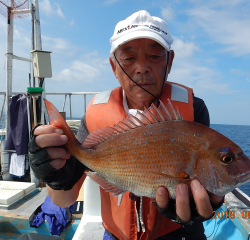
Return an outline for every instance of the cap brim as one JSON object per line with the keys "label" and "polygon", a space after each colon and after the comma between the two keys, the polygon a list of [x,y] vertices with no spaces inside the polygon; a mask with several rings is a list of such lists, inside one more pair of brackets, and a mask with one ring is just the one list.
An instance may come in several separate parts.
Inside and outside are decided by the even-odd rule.
{"label": "cap brim", "polygon": [[145,30],[143,31],[134,31],[130,33],[125,34],[114,41],[112,42],[111,47],[110,53],[112,53],[121,45],[132,40],[138,39],[141,38],[146,38],[151,39],[157,42],[162,45],[165,49],[169,51],[170,49],[170,45],[160,36],[159,35],[149,31],[145,31]]}

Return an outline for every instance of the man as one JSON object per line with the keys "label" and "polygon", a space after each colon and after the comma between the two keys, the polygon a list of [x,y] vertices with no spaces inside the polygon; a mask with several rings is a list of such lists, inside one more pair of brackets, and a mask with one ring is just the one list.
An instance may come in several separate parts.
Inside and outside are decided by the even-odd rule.
{"label": "man", "polygon": [[[150,16],[147,11],[139,11],[117,24],[113,35],[110,40],[111,46],[110,63],[113,71],[121,86],[111,91],[107,91],[98,95],[90,102],[85,116],[82,120],[78,135],[79,141],[83,142],[87,135],[94,130],[117,123],[122,117],[147,108],[153,103],[158,106],[160,98],[163,103],[167,105],[167,99],[171,99],[174,106],[178,108],[186,120],[197,122],[209,126],[209,118],[206,106],[202,100],[193,96],[192,89],[174,83],[166,82],[168,74],[170,73],[175,52],[169,48],[173,41],[167,25],[162,19]],[[182,183],[177,185],[176,192],[176,202],[170,201],[168,195],[168,190],[161,186],[157,189],[155,203],[151,203],[155,200],[144,197],[140,198],[126,192],[119,207],[113,196],[101,189],[102,215],[105,232],[104,239],[206,239],[202,222],[212,217],[212,211],[222,204],[223,198],[206,192],[198,180],[192,180],[191,185],[191,191],[194,201],[190,203],[188,187]],[[67,138],[60,129],[48,125],[37,127],[34,131],[35,138],[30,144],[30,153],[31,165],[35,174],[47,183],[48,193],[55,204],[62,207],[67,207],[76,201],[81,186],[85,178],[84,167],[60,146],[67,142]]]}

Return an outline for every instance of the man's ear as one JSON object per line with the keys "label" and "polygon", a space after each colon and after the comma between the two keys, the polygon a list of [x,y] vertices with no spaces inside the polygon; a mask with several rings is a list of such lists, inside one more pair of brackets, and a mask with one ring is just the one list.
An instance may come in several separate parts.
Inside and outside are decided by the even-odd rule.
{"label": "man's ear", "polygon": [[169,53],[168,68],[168,75],[171,71],[172,65],[174,57],[174,55],[175,55],[173,50],[170,50]]}
{"label": "man's ear", "polygon": [[113,61],[111,57],[109,57],[109,61],[112,68],[112,70],[116,78],[117,78],[117,72],[116,74],[117,67],[115,63]]}

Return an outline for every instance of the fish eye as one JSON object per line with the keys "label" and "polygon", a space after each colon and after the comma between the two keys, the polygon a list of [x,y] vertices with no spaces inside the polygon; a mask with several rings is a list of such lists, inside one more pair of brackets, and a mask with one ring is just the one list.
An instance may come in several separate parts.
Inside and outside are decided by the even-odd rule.
{"label": "fish eye", "polygon": [[234,160],[234,158],[230,156],[225,156],[227,155],[223,156],[222,155],[221,160],[222,162],[227,164],[233,162]]}
{"label": "fish eye", "polygon": [[235,155],[230,149],[231,148],[223,148],[222,150],[221,148],[220,155],[220,159],[223,163],[227,164],[231,163],[235,160],[236,156]]}

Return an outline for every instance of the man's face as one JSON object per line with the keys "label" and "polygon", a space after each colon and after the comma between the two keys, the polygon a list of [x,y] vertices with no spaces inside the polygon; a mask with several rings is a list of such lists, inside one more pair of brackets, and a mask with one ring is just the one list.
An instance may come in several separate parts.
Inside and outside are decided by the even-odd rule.
{"label": "man's face", "polygon": [[[116,57],[122,67],[127,74],[138,84],[151,93],[155,96],[158,97],[161,91],[162,85],[165,75],[167,60],[167,50],[162,46],[154,40],[146,39],[137,39],[128,42],[120,46],[115,52]],[[134,108],[138,105],[148,107],[150,103],[154,100],[154,97],[141,88],[131,81],[116,62],[114,63],[111,62],[112,68],[114,73],[120,84],[124,90],[126,95],[129,108]],[[142,107],[137,106],[138,110]]]}

